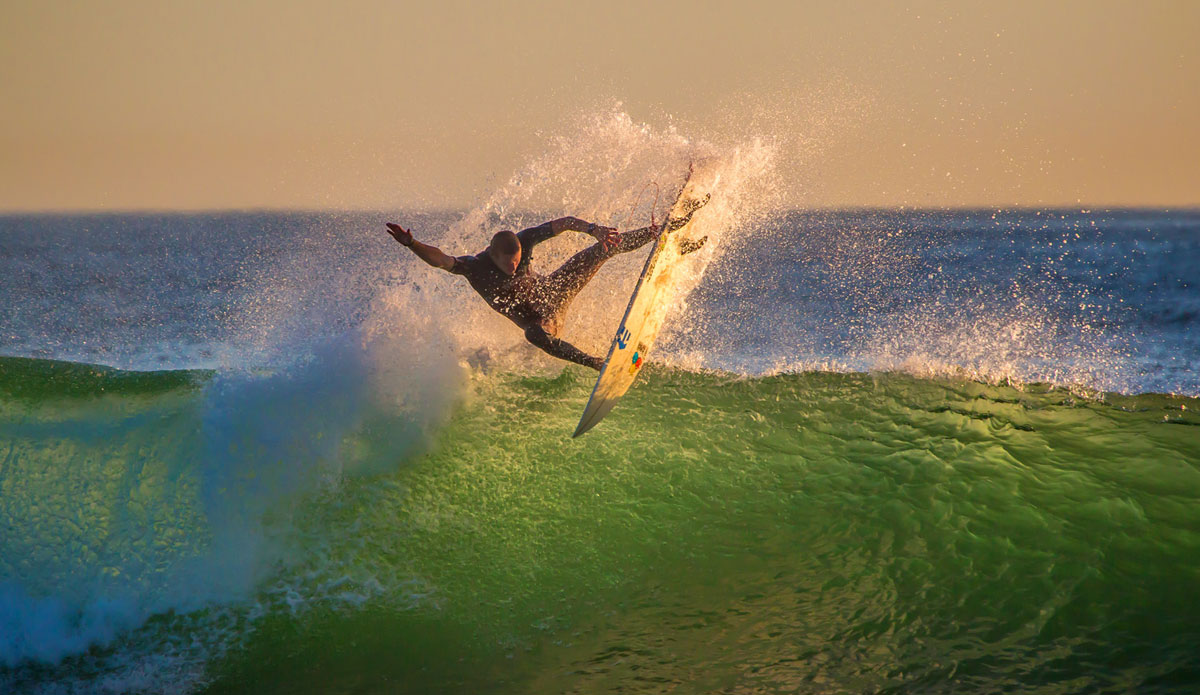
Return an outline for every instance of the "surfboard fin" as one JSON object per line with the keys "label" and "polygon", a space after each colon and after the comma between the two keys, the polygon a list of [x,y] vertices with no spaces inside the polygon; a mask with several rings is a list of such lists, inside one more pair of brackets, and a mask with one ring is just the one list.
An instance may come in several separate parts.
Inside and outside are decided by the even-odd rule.
{"label": "surfboard fin", "polygon": [[686,201],[683,205],[683,214],[678,217],[673,217],[668,219],[665,224],[664,233],[669,233],[678,230],[688,223],[695,212],[707,204],[711,198],[711,194],[706,194],[703,198],[690,200]]}
{"label": "surfboard fin", "polygon": [[679,252],[680,256],[684,256],[699,250],[707,242],[708,238],[707,235],[697,240],[682,240],[679,244]]}

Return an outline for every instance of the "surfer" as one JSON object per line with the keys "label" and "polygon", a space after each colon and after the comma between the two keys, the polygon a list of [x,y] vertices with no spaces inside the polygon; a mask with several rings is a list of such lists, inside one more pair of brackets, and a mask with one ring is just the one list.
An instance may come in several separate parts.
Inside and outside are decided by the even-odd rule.
{"label": "surfer", "polygon": [[[529,342],[552,356],[599,370],[604,360],[588,354],[558,337],[569,303],[595,274],[606,260],[618,254],[633,251],[656,239],[661,228],[655,224],[622,234],[610,228],[569,216],[545,222],[517,233],[507,230],[497,232],[486,249],[473,256],[449,256],[437,248],[413,239],[412,230],[387,222],[388,233],[400,244],[409,248],[428,265],[465,277],[472,287],[495,310],[519,326]],[[549,275],[541,275],[531,271],[532,252],[536,245],[560,234],[565,231],[583,232],[596,239],[597,243],[578,253]],[[697,202],[682,218],[669,219],[666,224],[667,233],[681,227],[706,200]],[[684,253],[690,253],[704,244],[707,237],[688,244]]]}

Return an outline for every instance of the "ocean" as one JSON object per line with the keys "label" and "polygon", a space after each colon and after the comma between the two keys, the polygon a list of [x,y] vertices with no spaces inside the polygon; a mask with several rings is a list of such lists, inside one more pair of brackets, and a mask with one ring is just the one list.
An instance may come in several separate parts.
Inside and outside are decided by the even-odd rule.
{"label": "ocean", "polygon": [[[541,356],[457,278],[424,266],[385,234],[382,222],[397,219],[454,255],[477,252],[496,228],[518,228],[575,209],[571,199],[529,210],[493,201],[477,211],[366,213],[132,213],[0,216],[0,691],[7,693],[938,693],[1196,693],[1200,679],[1200,211],[1131,209],[770,211],[712,222],[726,231],[701,252],[640,381],[595,431],[570,439],[595,373]],[[565,337],[592,354],[604,352],[645,256],[643,251],[612,260],[573,306]],[[533,267],[546,272],[588,240],[566,234],[539,247]],[[620,225],[636,187],[591,206]]]}

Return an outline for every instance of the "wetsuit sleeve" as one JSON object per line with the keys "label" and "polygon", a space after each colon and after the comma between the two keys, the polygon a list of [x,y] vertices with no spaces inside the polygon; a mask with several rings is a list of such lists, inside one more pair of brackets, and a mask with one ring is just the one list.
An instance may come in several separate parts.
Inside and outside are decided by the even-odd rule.
{"label": "wetsuit sleeve", "polygon": [[449,270],[452,274],[463,275],[468,275],[468,267],[467,262],[474,258],[470,256],[461,256],[459,257],[455,257],[453,266]]}
{"label": "wetsuit sleeve", "polygon": [[602,359],[588,355],[569,343],[548,334],[543,328],[535,325],[525,330],[525,337],[531,343],[554,357],[599,370],[603,363]]}
{"label": "wetsuit sleeve", "polygon": [[531,250],[533,246],[557,235],[553,230],[552,223],[548,221],[540,225],[522,230],[517,235],[524,248]]}

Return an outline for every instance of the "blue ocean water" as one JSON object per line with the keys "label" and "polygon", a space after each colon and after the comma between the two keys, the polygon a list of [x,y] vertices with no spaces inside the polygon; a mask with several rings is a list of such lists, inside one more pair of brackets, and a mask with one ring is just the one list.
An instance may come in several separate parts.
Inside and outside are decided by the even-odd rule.
{"label": "blue ocean water", "polygon": [[[641,381],[594,434],[568,439],[591,386],[591,373],[543,360],[453,277],[423,267],[383,233],[383,213],[286,213],[41,215],[0,217],[0,691],[11,692],[1194,692],[1200,681],[1200,608],[1194,588],[1200,577],[1200,291],[1200,210],[849,211],[794,211],[761,218],[720,241],[695,290],[681,299]],[[602,352],[642,257],[613,261],[574,307],[568,336],[587,351]],[[532,212],[465,224],[460,212],[398,215],[452,254],[477,252],[493,227],[537,223]],[[553,240],[534,265],[547,270],[582,241]]]}
{"label": "blue ocean water", "polygon": [[[703,353],[703,365],[753,373],[794,365],[837,365],[856,370],[890,368],[914,359],[1030,381],[1071,382],[1103,390],[1199,394],[1200,297],[1192,271],[1200,260],[1200,212],[1139,210],[1093,211],[862,211],[784,213],[728,242],[733,248],[710,268],[664,351]],[[396,273],[405,260],[380,232],[382,214],[287,214],[34,216],[1,219],[0,280],[8,309],[0,320],[0,354],[63,359],[142,369],[209,367],[254,362],[249,353],[262,349],[247,335],[268,320],[280,334],[271,339],[290,348],[342,333],[362,321],[382,287],[407,280]],[[418,228],[436,236],[459,215],[406,215]],[[487,237],[480,231],[478,243],[454,249],[459,253],[476,252]],[[447,311],[434,297],[432,311]]]}

